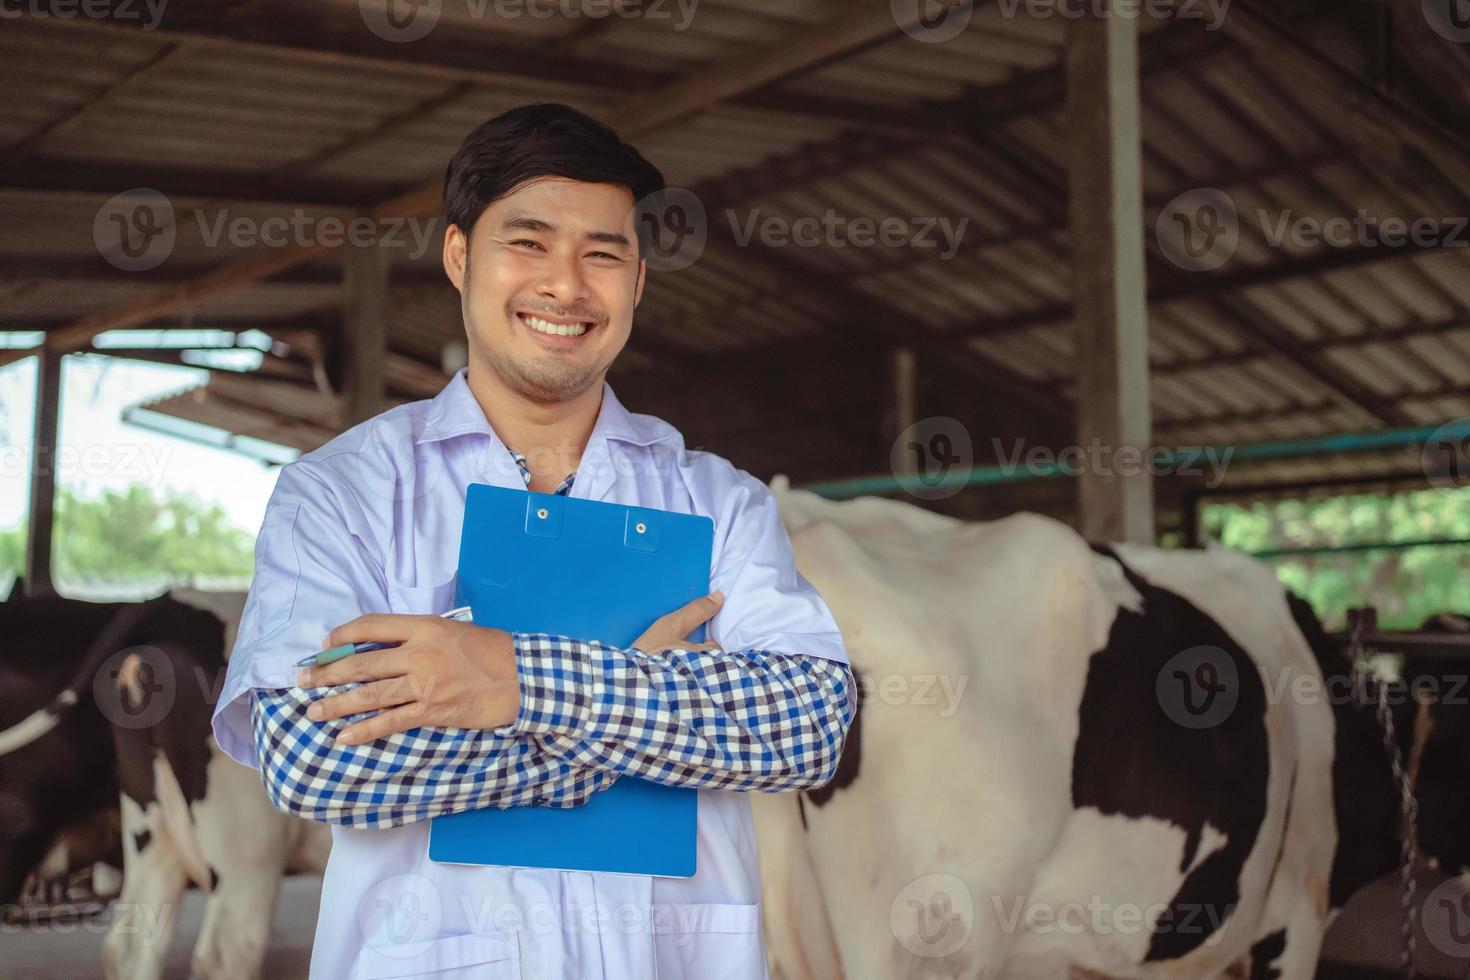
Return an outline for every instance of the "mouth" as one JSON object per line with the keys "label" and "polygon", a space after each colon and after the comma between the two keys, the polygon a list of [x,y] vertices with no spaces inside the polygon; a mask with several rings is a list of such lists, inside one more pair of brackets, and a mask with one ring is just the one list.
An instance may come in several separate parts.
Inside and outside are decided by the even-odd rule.
{"label": "mouth", "polygon": [[595,331],[597,325],[595,321],[590,321],[559,317],[549,317],[527,311],[517,311],[516,317],[523,326],[540,341],[558,347],[569,347],[579,344]]}

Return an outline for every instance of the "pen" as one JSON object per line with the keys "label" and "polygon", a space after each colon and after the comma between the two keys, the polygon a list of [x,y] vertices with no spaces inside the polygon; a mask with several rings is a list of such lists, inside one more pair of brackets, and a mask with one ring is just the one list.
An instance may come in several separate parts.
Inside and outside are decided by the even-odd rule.
{"label": "pen", "polygon": [[[296,663],[295,667],[304,667],[328,664],[352,655],[397,647],[400,643],[366,642],[341,644],[306,657]],[[470,622],[472,618],[471,607],[463,606],[441,614],[441,618],[449,619],[460,622]]]}

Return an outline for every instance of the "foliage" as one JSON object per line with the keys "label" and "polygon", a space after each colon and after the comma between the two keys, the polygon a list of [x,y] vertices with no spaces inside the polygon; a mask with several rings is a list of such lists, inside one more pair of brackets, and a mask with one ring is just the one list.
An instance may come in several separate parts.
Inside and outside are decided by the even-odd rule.
{"label": "foliage", "polygon": [[[157,498],[145,487],[136,484],[123,491],[105,491],[99,499],[80,498],[65,488],[58,491],[53,542],[53,577],[63,586],[70,582],[163,582],[167,584],[191,584],[203,580],[231,580],[242,583],[249,579],[253,565],[253,535],[231,523],[221,507],[173,492]],[[24,564],[26,528],[0,531],[0,573],[8,569],[20,575]]]}
{"label": "foliage", "polygon": [[[1440,490],[1435,489],[1385,494],[1357,494],[1311,499],[1259,500],[1247,503],[1209,503],[1202,512],[1203,535],[1236,549],[1256,553],[1298,548],[1361,546],[1362,550],[1299,555],[1262,555],[1286,584],[1309,601],[1330,628],[1340,628],[1350,607],[1373,604],[1379,611],[1380,626],[1395,629],[1416,629],[1428,615],[1445,611],[1470,612],[1470,545],[1462,543],[1470,539],[1470,487]],[[1442,540],[1457,543],[1380,548],[1368,546]]]}

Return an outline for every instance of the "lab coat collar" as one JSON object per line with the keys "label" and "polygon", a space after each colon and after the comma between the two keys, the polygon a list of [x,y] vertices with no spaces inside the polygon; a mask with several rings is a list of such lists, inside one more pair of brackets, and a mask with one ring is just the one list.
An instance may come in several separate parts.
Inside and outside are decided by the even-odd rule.
{"label": "lab coat collar", "polygon": [[[578,465],[571,496],[597,500],[603,499],[615,484],[619,465],[612,455],[608,444],[618,442],[647,448],[662,443],[677,446],[683,439],[673,427],[656,418],[629,413],[617,398],[609,384],[604,380],[603,396],[596,422]],[[490,424],[468,385],[466,369],[461,369],[432,401],[422,430],[416,442],[421,445],[463,435],[478,434],[489,438],[491,446],[488,450],[491,467],[500,485],[523,485],[508,449]]]}
{"label": "lab coat collar", "polygon": [[[423,428],[415,442],[420,445],[468,434],[488,435],[496,444],[504,445],[489,423],[468,385],[466,368],[461,368],[431,402]],[[587,447],[603,438],[646,447],[661,442],[671,442],[679,439],[677,431],[656,419],[640,418],[627,411],[615,395],[609,383],[604,380],[602,404]]]}

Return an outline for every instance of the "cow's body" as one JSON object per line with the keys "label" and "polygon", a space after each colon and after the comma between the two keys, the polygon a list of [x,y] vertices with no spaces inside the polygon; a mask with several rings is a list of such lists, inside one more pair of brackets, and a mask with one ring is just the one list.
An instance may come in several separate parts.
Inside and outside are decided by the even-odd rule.
{"label": "cow's body", "polygon": [[[1338,838],[1333,785],[1335,722],[1318,659],[1283,588],[1264,565],[1232,552],[1091,547],[1067,526],[1031,514],[988,523],[963,523],[893,501],[869,498],[838,504],[776,486],[800,570],[818,587],[841,627],[866,694],[835,781],[816,792],[756,797],[767,931],[775,975],[785,979],[927,977],[991,978],[1312,977],[1329,912],[1332,879]],[[1201,687],[1232,672],[1234,706],[1216,711]],[[1386,870],[1378,853],[1352,876],[1360,883]],[[1354,730],[1361,739],[1374,725],[1370,712]]]}
{"label": "cow's body", "polygon": [[108,977],[144,980],[160,976],[184,890],[191,883],[209,893],[202,929],[194,947],[193,974],[205,978],[243,978],[256,976],[264,953],[278,879],[286,870],[322,871],[330,844],[327,828],[291,818],[273,809],[257,775],[220,753],[208,723],[243,596],[189,593],[136,606],[43,599],[0,603],[0,634],[10,637],[1,681],[24,696],[6,700],[7,712],[0,720],[0,743],[10,735],[9,751],[0,756],[0,799],[22,818],[0,846],[0,901],[13,901],[21,878],[49,846],[46,862],[70,865],[81,855],[59,850],[57,836],[102,823],[97,812],[108,798],[120,811],[123,884],[103,954]]}

